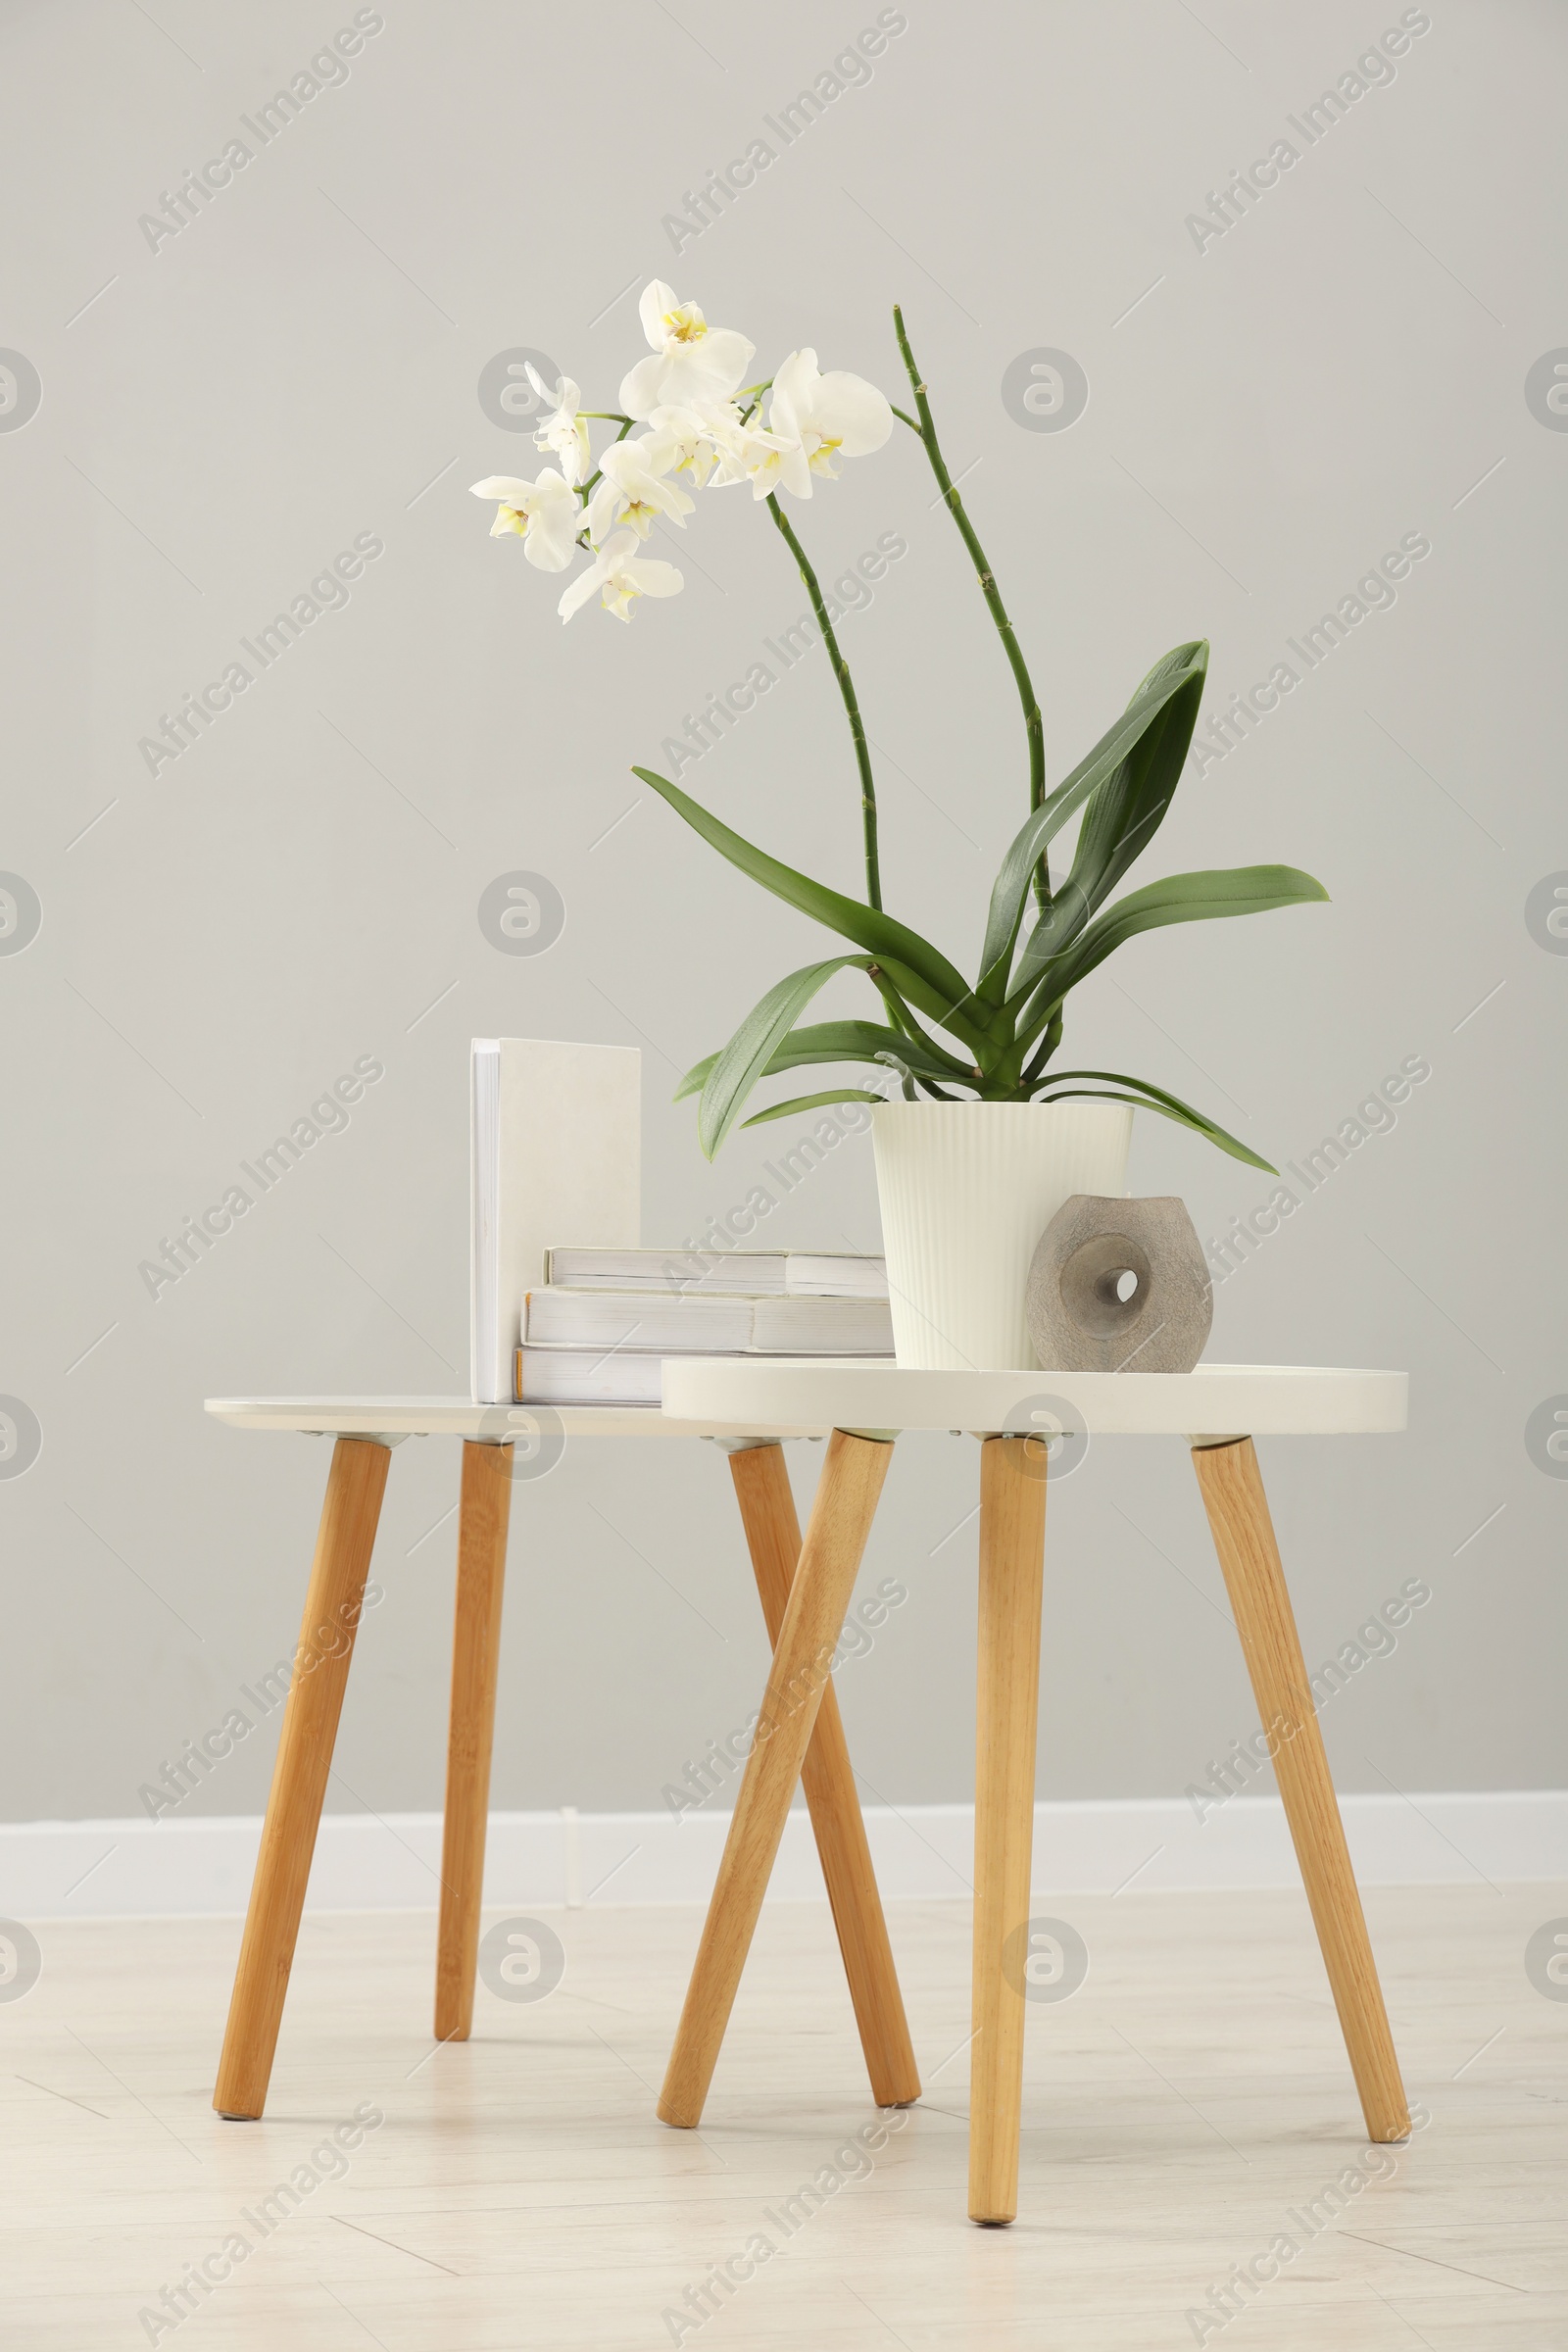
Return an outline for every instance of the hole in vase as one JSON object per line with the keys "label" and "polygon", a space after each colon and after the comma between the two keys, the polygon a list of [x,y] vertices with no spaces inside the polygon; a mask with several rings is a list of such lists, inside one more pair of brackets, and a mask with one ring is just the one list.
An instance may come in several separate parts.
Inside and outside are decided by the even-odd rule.
{"label": "hole in vase", "polygon": [[1070,1255],[1059,1275],[1062,1302],[1080,1328],[1095,1337],[1111,1338],[1125,1331],[1143,1315],[1152,1273],[1143,1248],[1127,1235],[1095,1235]]}

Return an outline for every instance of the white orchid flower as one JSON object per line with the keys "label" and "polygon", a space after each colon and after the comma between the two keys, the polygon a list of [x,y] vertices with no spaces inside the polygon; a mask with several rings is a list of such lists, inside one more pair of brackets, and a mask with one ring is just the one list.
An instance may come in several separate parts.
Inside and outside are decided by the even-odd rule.
{"label": "white orchid flower", "polygon": [[[764,499],[783,481],[800,496],[810,496],[809,471],[798,439],[764,428],[749,419],[735,403],[723,403],[698,411],[660,410],[659,417],[699,416],[713,488],[751,482],[755,500]],[[666,427],[667,436],[677,448],[685,447],[677,427]]]}
{"label": "white orchid flower", "polygon": [[640,421],[649,419],[658,406],[726,402],[740,385],[756,347],[736,330],[710,327],[699,305],[679,302],[670,286],[656,279],[643,291],[639,314],[653,355],[637,363],[624,377],[620,388],[620,409]]}
{"label": "white orchid flower", "polygon": [[582,524],[578,497],[562,473],[547,466],[532,483],[517,477],[494,475],[470,486],[473,495],[500,501],[490,536],[503,536],[512,531],[523,539],[526,560],[539,568],[558,571],[569,566],[576,535]]}
{"label": "white orchid flower", "polygon": [[726,467],[717,478],[720,483],[742,478],[752,482],[754,501],[761,501],[781,488],[806,499],[811,495],[810,469],[807,451],[796,434],[779,429],[785,420],[776,410],[770,416],[768,428],[745,426],[733,454],[726,453]]}
{"label": "white orchid flower", "polygon": [[633,602],[640,596],[667,597],[678,593],[685,583],[676,566],[662,561],[640,559],[636,553],[640,543],[633,530],[616,531],[598,553],[594,561],[564,593],[557,608],[564,622],[600,589],[604,608],[629,623]]}
{"label": "white orchid flower", "polygon": [[[882,393],[864,379],[847,371],[819,372],[815,351],[808,348],[791,354],[775,373],[768,420],[771,431],[799,443],[810,472],[832,480],[838,477],[840,458],[872,454],[886,443],[893,429],[893,411]],[[785,474],[781,485],[796,491],[797,483]]]}
{"label": "white orchid flower", "polygon": [[564,478],[572,486],[582,482],[593,469],[588,422],[580,415],[580,389],[574,380],[564,376],[554,389],[545,385],[531,362],[524,364],[529,382],[542,400],[556,403],[551,413],[543,417],[534,436],[535,448],[557,456]]}
{"label": "white orchid flower", "polygon": [[684,528],[684,515],[694,511],[695,501],[676,483],[663,478],[676,463],[673,444],[652,434],[640,440],[620,442],[606,451],[601,462],[602,479],[588,502],[587,523],[590,539],[599,547],[618,525],[630,528],[641,539],[646,541],[658,516],[664,514]]}
{"label": "white orchid flower", "polygon": [[741,411],[731,402],[702,405],[662,405],[654,410],[649,420],[654,435],[672,452],[670,470],[689,473],[697,489],[706,486],[723,446],[741,426]]}

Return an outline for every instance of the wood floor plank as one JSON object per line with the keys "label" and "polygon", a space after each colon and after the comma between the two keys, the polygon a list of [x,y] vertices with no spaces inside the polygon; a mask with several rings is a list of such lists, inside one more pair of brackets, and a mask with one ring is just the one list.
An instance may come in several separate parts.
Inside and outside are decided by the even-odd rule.
{"label": "wood floor plank", "polygon": [[[1343,2049],[1297,1893],[1036,1898],[1082,1934],[1094,1960],[1082,1989],[1029,2017],[1017,2220],[1003,2239],[965,2221],[969,1906],[956,1902],[889,1907],[926,2093],[914,2110],[880,2118],[869,2100],[826,1902],[766,1905],[731,2023],[727,2061],[698,2134],[664,2131],[650,2103],[702,1922],[679,1907],[550,1913],[567,1953],[562,1985],[539,2002],[502,2000],[481,1984],[471,2040],[434,2048],[427,2014],[434,1915],[306,1916],[290,2022],[261,2125],[224,2126],[206,2103],[238,1928],[222,1921],[41,1924],[45,1974],[0,2016],[0,2298],[10,2339],[38,2352],[147,2342],[146,2310],[306,2165],[319,2177],[163,2341],[192,2352],[347,2352],[376,2340],[389,2352],[601,2352],[605,2343],[665,2343],[714,2269],[765,2234],[776,2250],[679,2337],[707,2352],[1136,2352],[1196,2339],[1188,2314],[1285,2230],[1299,2251],[1214,2341],[1258,2352],[1394,2352],[1422,2338],[1438,2352],[1561,2352],[1568,2343],[1568,2065],[1561,2011],[1533,1991],[1518,1957],[1541,1918],[1568,1914],[1568,1887],[1368,1889],[1367,1902],[1411,2091],[1433,2120],[1404,2146],[1371,2148],[1346,2104]],[[385,2117],[338,2166],[329,2153],[334,2129],[368,2103]],[[1217,2003],[1214,1969],[1242,1951],[1248,1964]]]}

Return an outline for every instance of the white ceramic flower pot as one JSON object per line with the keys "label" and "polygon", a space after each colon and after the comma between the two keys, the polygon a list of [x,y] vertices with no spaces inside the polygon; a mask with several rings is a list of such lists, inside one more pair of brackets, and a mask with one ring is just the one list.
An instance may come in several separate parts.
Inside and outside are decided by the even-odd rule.
{"label": "white ceramic flower pot", "polygon": [[1072,1195],[1124,1196],[1133,1108],[1116,1102],[1085,1101],[1046,1104],[890,1102],[872,1111],[873,1140],[897,1361],[904,1368],[977,1369],[1039,1368],[1024,1319],[1026,1280],[1035,1246],[1052,1217]]}

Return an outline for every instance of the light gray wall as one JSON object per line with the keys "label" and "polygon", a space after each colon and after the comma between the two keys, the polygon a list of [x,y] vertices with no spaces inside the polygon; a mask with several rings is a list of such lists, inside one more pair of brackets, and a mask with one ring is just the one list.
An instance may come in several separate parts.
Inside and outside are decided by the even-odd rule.
{"label": "light gray wall", "polygon": [[[1527,1416],[1568,1385],[1561,1327],[1562,954],[1526,927],[1528,894],[1567,862],[1556,685],[1566,440],[1526,406],[1526,371],[1562,342],[1561,16],[1544,5],[1431,6],[1429,31],[1236,225],[1199,250],[1186,217],[1400,18],[1397,6],[939,9],[919,0],[874,68],[677,258],[661,219],[877,16],[869,0],[747,14],[699,1],[569,11],[385,0],[384,30],[182,233],[151,249],[138,220],[353,17],[351,7],[65,0],[5,10],[7,344],[37,368],[42,407],[0,444],[7,515],[5,866],[38,893],[42,930],[0,965],[7,1116],[2,1388],[38,1416],[42,1454],[1,1489],[8,1816],[115,1815],[293,1639],[326,1449],[210,1426],[204,1395],[297,1388],[450,1392],[466,1382],[466,1041],[493,1031],[641,1044],[646,1081],[646,1233],[678,1239],[746,1194],[792,1128],[737,1139],[709,1169],[673,1079],[821,935],[725,869],[627,774],[803,608],[783,548],[742,495],[703,503],[679,603],[559,626],[553,583],[486,535],[468,481],[532,460],[475,397],[495,354],[533,346],[607,400],[638,348],[635,292],[659,273],[775,358],[802,342],[898,391],[889,306],[902,298],[951,456],[1034,664],[1058,777],[1173,641],[1211,635],[1215,700],[1257,679],[1406,532],[1432,552],[1240,748],[1188,780],[1142,877],[1276,857],[1322,875],[1333,906],[1140,940],[1073,1000],[1073,1059],[1137,1071],[1203,1103],[1277,1159],[1299,1157],[1409,1056],[1432,1075],[1218,1294],[1215,1356],[1410,1366],[1413,1427],[1401,1441],[1271,1444],[1264,1459],[1313,1663],[1414,1577],[1432,1598],[1325,1715],[1342,1786],[1400,1789],[1560,1783],[1564,1485],[1526,1453]],[[763,1652],[723,1464],[713,1453],[632,1444],[580,1446],[515,1501],[496,1801],[638,1808],[752,1707]],[[1051,1500],[1040,1788],[1058,1795],[1177,1793],[1255,1721],[1182,1447],[1103,1441]],[[910,550],[843,632],[879,754],[889,903],[968,959],[993,867],[1025,804],[1011,682],[914,443],[904,433],[799,516],[826,574],[894,530]],[[902,1446],[864,1575],[903,1578],[909,1596],[841,1684],[867,1785],[891,1800],[958,1799],[971,1788],[974,1446],[939,1438]],[[458,1455],[425,1441],[397,1452],[332,1803],[438,1805]],[[795,670],[684,780],[739,827],[841,887],[858,888],[854,775],[821,662]],[[385,1065],[352,1115],[173,1288],[149,1298],[137,1265],[362,1055]],[[362,532],[385,543],[353,591],[175,761],[149,775],[137,742]],[[1273,1188],[1179,1132],[1140,1122],[1133,1189],[1183,1194],[1207,1237]],[[852,1140],[776,1210],[769,1239],[875,1246],[873,1170]],[[516,867],[550,875],[568,910],[561,941],[535,960],[498,955],[475,921],[484,885]],[[1002,402],[1004,370],[1042,346],[1074,355],[1092,395],[1069,431],[1023,430]],[[242,1746],[190,1808],[258,1809],[271,1729]],[[803,1508],[818,1456],[795,1449]]]}

